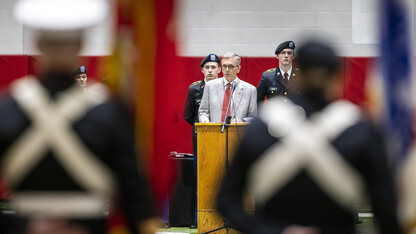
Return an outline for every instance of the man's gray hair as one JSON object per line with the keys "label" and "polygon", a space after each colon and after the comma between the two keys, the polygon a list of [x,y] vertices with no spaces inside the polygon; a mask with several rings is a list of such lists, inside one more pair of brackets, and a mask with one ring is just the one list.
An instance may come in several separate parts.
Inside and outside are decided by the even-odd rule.
{"label": "man's gray hair", "polygon": [[237,66],[240,66],[241,62],[241,59],[239,55],[234,52],[228,52],[223,56],[223,60],[225,58],[233,58],[233,57],[237,59]]}

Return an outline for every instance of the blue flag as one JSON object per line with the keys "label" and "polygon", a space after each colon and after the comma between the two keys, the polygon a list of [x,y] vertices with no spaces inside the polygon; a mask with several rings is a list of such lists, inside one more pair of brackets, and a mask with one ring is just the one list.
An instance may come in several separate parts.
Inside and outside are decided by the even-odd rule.
{"label": "blue flag", "polygon": [[408,152],[412,140],[411,115],[411,58],[411,50],[409,42],[409,27],[405,3],[400,0],[381,0],[381,64],[383,77],[385,96],[385,116],[391,138],[396,142],[395,148],[399,161],[403,161]]}

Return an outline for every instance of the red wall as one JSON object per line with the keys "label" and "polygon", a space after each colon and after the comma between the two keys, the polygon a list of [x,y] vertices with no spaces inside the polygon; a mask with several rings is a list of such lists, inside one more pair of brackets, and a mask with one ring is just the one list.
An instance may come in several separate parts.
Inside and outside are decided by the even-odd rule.
{"label": "red wall", "polygon": [[[186,94],[187,87],[182,87],[184,83],[189,84],[203,78],[199,65],[203,57],[183,57],[184,64],[186,68],[187,73],[186,77],[175,77],[175,71],[166,71],[166,75],[171,77],[169,85],[174,87],[177,93],[164,93],[163,90],[156,90],[157,95],[163,95],[167,98],[173,98],[177,102],[174,120],[174,127],[176,135],[174,144],[176,148],[169,151],[173,151],[192,153],[192,142],[191,135],[192,127],[182,119],[182,109]],[[374,60],[373,58],[358,58],[349,57],[345,58],[340,58],[343,65],[343,69],[341,73],[343,84],[340,95],[356,103],[360,103],[364,97],[364,82],[368,72],[372,65]],[[32,56],[24,55],[9,55],[5,56],[0,56],[0,89],[5,90],[11,81],[27,74],[34,74],[37,70],[35,66],[37,58]],[[266,70],[277,66],[277,62],[276,58],[270,57],[243,57],[241,64],[242,68],[239,74],[239,78],[256,86],[260,80],[262,72]],[[87,66],[89,79],[101,80],[101,77],[97,77],[98,71],[102,57],[83,57],[83,65]]]}

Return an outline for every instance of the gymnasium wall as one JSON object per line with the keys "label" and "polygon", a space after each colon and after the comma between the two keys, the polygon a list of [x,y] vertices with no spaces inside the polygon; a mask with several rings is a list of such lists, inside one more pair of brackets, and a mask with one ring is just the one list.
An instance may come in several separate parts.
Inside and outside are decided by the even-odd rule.
{"label": "gymnasium wall", "polygon": [[[280,41],[291,40],[300,43],[309,36],[326,38],[327,42],[335,47],[341,56],[348,57],[372,57],[378,55],[378,35],[377,0],[265,0],[176,0],[177,6],[177,22],[180,48],[178,52],[183,56],[203,56],[212,52],[222,55],[229,51],[233,51],[243,56],[264,57],[272,57],[275,48]],[[13,16],[13,7],[17,0],[1,0],[0,5],[0,54],[36,54],[37,52],[33,45],[33,33],[27,28],[16,21]],[[108,55],[111,51],[111,43],[113,39],[114,12],[113,7],[106,22],[91,28],[87,34],[87,43],[81,55],[88,56],[95,56]],[[415,0],[405,0],[408,5],[411,27],[413,44],[415,44],[414,27]],[[105,0],[112,4],[113,0]]]}

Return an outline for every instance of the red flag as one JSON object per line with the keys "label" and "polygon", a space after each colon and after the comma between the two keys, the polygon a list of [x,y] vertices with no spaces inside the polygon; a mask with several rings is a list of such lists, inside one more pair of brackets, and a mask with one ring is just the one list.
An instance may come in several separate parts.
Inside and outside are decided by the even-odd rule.
{"label": "red flag", "polygon": [[175,132],[180,124],[178,124],[182,111],[182,106],[178,106],[178,101],[175,96],[185,96],[178,93],[178,86],[186,90],[187,85],[182,73],[183,69],[182,60],[177,55],[176,46],[177,30],[176,25],[175,0],[118,0],[117,5],[117,26],[116,30],[117,36],[114,52],[106,64],[107,74],[107,83],[116,95],[123,97],[135,110],[136,128],[139,149],[143,152],[144,158],[139,161],[148,166],[147,171],[154,189],[156,199],[159,203],[166,198],[167,191],[174,182],[175,172],[168,160],[169,151],[175,151]]}

